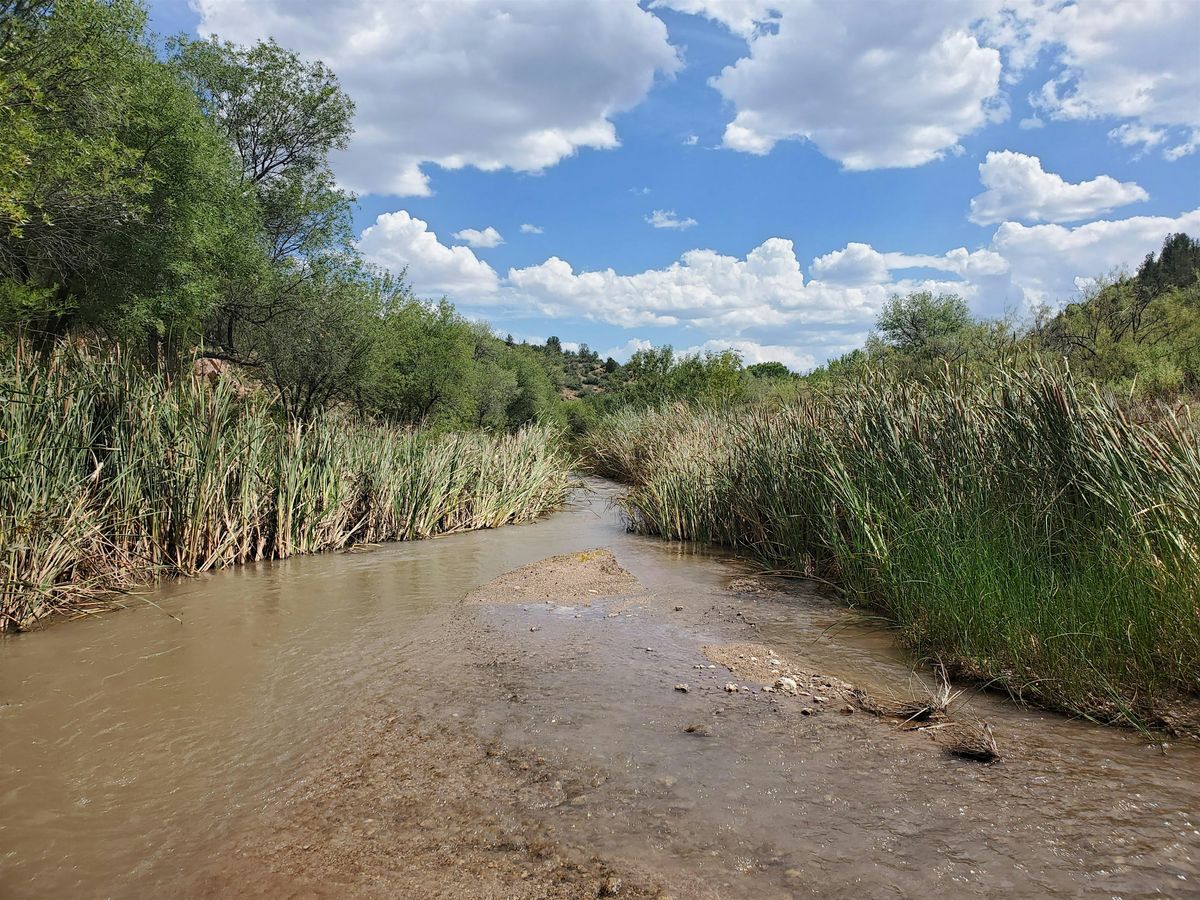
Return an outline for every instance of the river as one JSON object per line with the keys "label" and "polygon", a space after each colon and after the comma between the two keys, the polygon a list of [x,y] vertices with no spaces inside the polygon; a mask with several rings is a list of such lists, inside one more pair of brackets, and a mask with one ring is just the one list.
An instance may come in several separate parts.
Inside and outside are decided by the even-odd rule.
{"label": "river", "polygon": [[[0,640],[0,895],[8,897],[134,897],[176,895],[556,896],[538,882],[548,865],[576,866],[560,893],[567,897],[597,871],[620,873],[629,895],[714,896],[1195,896],[1200,890],[1200,749],[1189,744],[1153,745],[1136,734],[1019,708],[995,696],[974,694],[970,709],[993,725],[1005,757],[990,767],[949,757],[927,735],[907,732],[865,714],[801,716],[797,706],[763,694],[727,694],[698,651],[703,644],[754,640],[871,691],[903,689],[912,669],[884,629],[869,627],[811,591],[757,594],[729,590],[746,568],[718,553],[628,534],[609,504],[616,486],[592,480],[565,511],[536,524],[251,566],[162,585],[123,610]],[[604,546],[646,587],[647,599],[626,604],[464,606],[467,592],[512,569],[548,556]],[[528,889],[502,887],[527,858]]]}

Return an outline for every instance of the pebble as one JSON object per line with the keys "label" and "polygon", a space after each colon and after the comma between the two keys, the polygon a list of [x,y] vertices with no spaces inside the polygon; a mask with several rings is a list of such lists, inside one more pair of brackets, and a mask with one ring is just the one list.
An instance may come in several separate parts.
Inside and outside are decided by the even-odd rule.
{"label": "pebble", "polygon": [[689,693],[689,685],[681,683],[675,685],[675,691],[685,693]]}
{"label": "pebble", "polygon": [[775,683],[775,687],[790,694],[794,694],[798,693],[798,686],[796,682],[793,678],[786,676],[778,678]]}
{"label": "pebble", "polygon": [[677,605],[673,607],[675,612],[684,611],[684,607],[681,605]]}
{"label": "pebble", "polygon": [[809,716],[813,714],[814,710],[808,707],[805,707],[800,710],[802,716]]}
{"label": "pebble", "polygon": [[738,691],[738,684],[731,682],[725,684],[724,688],[725,692],[734,693]]}
{"label": "pebble", "polygon": [[540,626],[531,626],[529,630],[531,631],[529,632],[535,632],[540,630]]}

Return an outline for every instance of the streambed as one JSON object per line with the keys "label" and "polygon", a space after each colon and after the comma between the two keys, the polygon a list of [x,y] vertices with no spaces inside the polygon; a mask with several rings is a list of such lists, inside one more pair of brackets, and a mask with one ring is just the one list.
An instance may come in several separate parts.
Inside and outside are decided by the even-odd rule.
{"label": "streambed", "polygon": [[[565,511],[537,524],[247,567],[166,585],[129,610],[0,641],[0,895],[18,897],[251,896],[867,896],[1194,895],[1200,888],[1200,747],[1174,743],[1164,753],[1135,734],[1017,708],[992,696],[972,696],[971,711],[992,724],[1005,758],[992,767],[950,758],[925,734],[904,731],[862,712],[805,714],[800,699],[726,690],[730,672],[709,668],[702,646],[752,641],[870,691],[903,691],[911,668],[884,631],[865,627],[814,594],[736,590],[744,569],[722,555],[628,534],[608,503],[616,487],[593,480]],[[462,603],[467,594],[512,569],[553,555],[607,547],[645,589],[635,596],[570,603]]]}

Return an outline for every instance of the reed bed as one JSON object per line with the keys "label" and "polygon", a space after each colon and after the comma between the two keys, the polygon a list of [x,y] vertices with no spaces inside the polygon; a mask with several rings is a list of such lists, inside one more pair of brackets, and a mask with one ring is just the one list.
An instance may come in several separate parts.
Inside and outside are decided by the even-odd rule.
{"label": "reed bed", "polygon": [[0,625],[16,630],[53,611],[82,611],[103,604],[104,596],[161,575],[189,575],[229,565],[347,547],[352,544],[413,539],[532,520],[563,504],[569,490],[571,461],[553,431],[535,426],[512,434],[435,434],[362,422],[335,414],[307,425],[280,422],[262,396],[242,396],[234,385],[150,374],[120,358],[64,349],[49,360],[32,358],[20,344],[0,348]]}
{"label": "reed bed", "polygon": [[1115,401],[1060,372],[1039,369],[980,378],[952,372],[926,384],[875,383],[773,409],[747,407],[721,412],[674,407],[610,417],[583,438],[584,461],[631,486],[622,503],[633,527],[643,532],[728,545],[778,571],[819,575],[838,586],[851,603],[870,605],[896,624],[904,642],[924,657],[945,660],[958,672],[1002,684],[1017,697],[1111,721],[1196,728],[1179,717],[1200,699],[1200,432],[1190,414],[1163,407],[1152,417],[1134,422]]}

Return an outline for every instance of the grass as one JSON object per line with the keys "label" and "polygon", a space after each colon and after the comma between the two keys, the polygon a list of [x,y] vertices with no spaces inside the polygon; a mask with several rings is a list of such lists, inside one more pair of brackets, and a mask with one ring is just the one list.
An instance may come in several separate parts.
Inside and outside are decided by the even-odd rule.
{"label": "grass", "polygon": [[722,412],[675,407],[613,416],[585,435],[580,449],[590,466],[631,485],[622,505],[635,529],[668,537],[725,544],[778,570],[818,575],[836,583],[851,603],[871,606],[897,625],[903,642],[924,657],[945,660],[955,671],[1004,685],[1014,696],[1109,721],[1163,724],[1180,702],[1192,705],[1200,695],[1200,431],[1188,413],[1163,408],[1146,421],[1133,421],[1118,403],[1058,372],[1039,370],[977,378],[954,372],[927,384],[870,383],[782,408],[745,407]]}
{"label": "grass", "polygon": [[336,414],[304,426],[280,422],[262,396],[243,396],[226,381],[213,386],[189,377],[167,379],[126,363],[118,356],[63,349],[48,361],[32,358],[20,344],[1,348],[0,403],[0,626],[19,629],[50,613],[80,611],[102,604],[104,596],[161,575],[187,575],[246,562],[342,548],[359,543],[414,539],[535,519],[562,504],[569,489],[571,461],[550,430],[534,427],[511,434],[435,434],[362,422]]}

